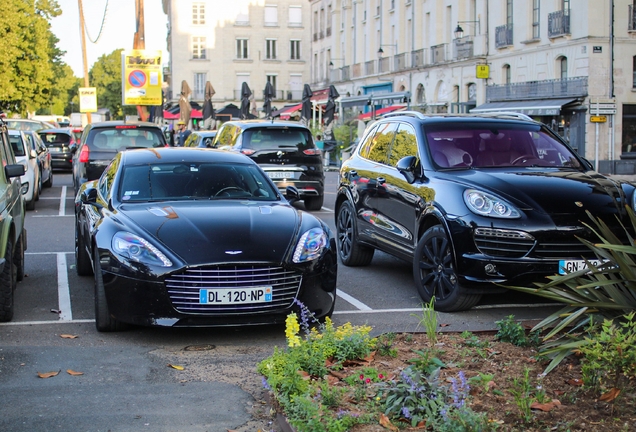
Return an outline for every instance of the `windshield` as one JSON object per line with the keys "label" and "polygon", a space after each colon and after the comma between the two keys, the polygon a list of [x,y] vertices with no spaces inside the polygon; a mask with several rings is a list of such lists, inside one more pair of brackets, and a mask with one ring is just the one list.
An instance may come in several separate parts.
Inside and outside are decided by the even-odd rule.
{"label": "windshield", "polygon": [[243,132],[243,138],[242,147],[250,149],[258,150],[282,148],[293,148],[302,151],[309,148],[314,148],[313,140],[312,142],[309,131],[299,128],[249,128]]}
{"label": "windshield", "polygon": [[10,137],[10,142],[15,156],[17,157],[26,155],[24,144],[20,136],[12,135]]}
{"label": "windshield", "polygon": [[129,166],[125,167],[120,185],[118,197],[123,202],[158,200],[229,199],[244,199],[263,201],[274,201],[278,200],[277,190],[271,186],[270,182],[255,165],[243,164],[215,164],[181,163],[179,164],[160,164]]}
{"label": "windshield", "polygon": [[437,126],[427,130],[426,135],[430,153],[435,163],[441,168],[450,167],[473,167],[477,168],[511,166],[556,167],[565,167],[580,168],[581,164],[573,152],[565,145],[552,136],[538,125],[530,127],[524,126],[494,125],[489,129],[485,129],[481,123],[478,127],[463,126],[455,123],[442,126]]}
{"label": "windshield", "polygon": [[39,134],[44,143],[48,146],[55,145],[68,144],[71,140],[70,135],[66,133],[56,132],[41,132]]}
{"label": "windshield", "polygon": [[93,149],[101,151],[111,151],[115,152],[129,148],[148,148],[165,147],[165,142],[164,137],[159,128],[149,128],[129,126],[122,126],[122,127],[103,129],[95,129],[87,141],[87,144]]}

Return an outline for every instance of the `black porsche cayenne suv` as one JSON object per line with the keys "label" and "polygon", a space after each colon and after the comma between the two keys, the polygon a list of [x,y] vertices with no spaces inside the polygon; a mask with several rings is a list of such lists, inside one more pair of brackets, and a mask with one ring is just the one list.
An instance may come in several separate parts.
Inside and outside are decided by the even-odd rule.
{"label": "black porsche cayenne suv", "polygon": [[581,157],[548,127],[521,115],[425,115],[418,112],[401,112],[384,117],[367,128],[355,152],[341,167],[335,210],[338,250],[341,261],[348,266],[370,265],[376,248],[413,263],[415,286],[426,303],[435,297],[435,309],[441,311],[466,310],[477,304],[483,294],[501,292],[504,286],[527,286],[536,281],[548,282],[547,276],[586,268],[585,258],[598,265],[595,255],[580,239],[598,240],[587,226],[591,221],[586,211],[601,219],[617,233],[625,232],[621,225],[630,226],[625,207],[635,205],[635,186],[597,173],[589,162]]}
{"label": "black porsche cayenne suv", "polygon": [[246,120],[242,121],[229,121],[224,123],[217,133],[212,147],[240,152],[248,156],[261,167],[283,193],[287,186],[293,186],[297,188],[307,210],[321,210],[324,199],[324,175],[321,151],[315,144],[310,131],[307,127],[295,122],[264,120]]}

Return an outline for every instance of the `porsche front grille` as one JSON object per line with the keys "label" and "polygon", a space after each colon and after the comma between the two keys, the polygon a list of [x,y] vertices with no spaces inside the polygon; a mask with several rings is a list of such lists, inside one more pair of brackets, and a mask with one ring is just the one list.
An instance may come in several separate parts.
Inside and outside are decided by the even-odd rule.
{"label": "porsche front grille", "polygon": [[[291,306],[298,293],[302,278],[301,274],[281,267],[275,267],[252,265],[253,266],[214,266],[189,269],[183,273],[170,275],[166,280],[165,284],[173,306],[180,312],[187,313],[237,313],[266,312]],[[272,286],[272,301],[265,303],[229,304],[200,304],[200,289],[236,289],[266,286]]]}

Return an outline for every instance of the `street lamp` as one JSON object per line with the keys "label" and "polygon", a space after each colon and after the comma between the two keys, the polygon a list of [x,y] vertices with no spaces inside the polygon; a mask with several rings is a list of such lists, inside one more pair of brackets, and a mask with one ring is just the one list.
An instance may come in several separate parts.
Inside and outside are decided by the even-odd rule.
{"label": "street lamp", "polygon": [[397,53],[397,43],[393,44],[381,44],[379,49],[377,53],[379,58],[382,58],[384,51],[382,48],[384,46],[389,46],[394,47],[395,53]]}
{"label": "street lamp", "polygon": [[332,58],[329,63],[329,67],[331,68],[335,67],[334,66],[333,60],[342,61],[344,65],[344,58]]}
{"label": "street lamp", "polygon": [[479,19],[474,21],[459,21],[458,20],[456,29],[454,30],[454,34],[456,39],[461,39],[463,36],[464,31],[460,24],[460,23],[467,24],[476,24],[477,32],[478,35],[480,32],[480,23]]}

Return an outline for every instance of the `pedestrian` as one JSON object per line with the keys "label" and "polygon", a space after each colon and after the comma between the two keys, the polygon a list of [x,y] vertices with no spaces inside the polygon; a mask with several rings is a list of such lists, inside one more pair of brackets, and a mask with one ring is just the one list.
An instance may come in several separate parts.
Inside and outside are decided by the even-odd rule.
{"label": "pedestrian", "polygon": [[185,146],[184,145],[186,140],[191,133],[191,131],[186,128],[186,123],[181,120],[177,122],[177,127],[178,127],[175,145],[181,147]]}

